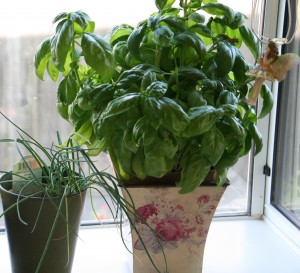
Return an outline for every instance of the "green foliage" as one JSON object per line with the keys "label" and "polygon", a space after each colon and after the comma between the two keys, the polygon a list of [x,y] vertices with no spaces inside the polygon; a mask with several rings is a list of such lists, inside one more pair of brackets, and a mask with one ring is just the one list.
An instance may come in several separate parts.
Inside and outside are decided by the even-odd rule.
{"label": "green foliage", "polygon": [[[93,23],[84,12],[63,13],[55,19],[57,26],[55,35],[44,40],[36,51],[35,66],[38,77],[42,79],[46,70],[54,81],[61,72],[63,77],[58,89],[59,113],[73,124],[75,132],[81,132],[84,137],[80,144],[95,145],[98,152],[105,149],[109,151],[117,173],[125,181],[133,176],[143,179],[148,176],[160,177],[171,171],[181,171],[181,179],[178,184],[182,193],[191,191],[201,183],[211,167],[215,167],[217,174],[217,184],[222,185],[225,181],[228,169],[250,150],[253,142],[257,153],[261,148],[261,137],[255,125],[257,118],[256,114],[246,102],[246,98],[251,88],[249,84],[252,80],[244,74],[251,67],[245,59],[239,49],[243,44],[256,59],[260,53],[255,35],[244,24],[246,16],[214,0],[180,0],[177,6],[174,0],[155,0],[157,11],[134,27],[125,24],[115,27],[105,39],[93,32]],[[272,95],[264,85],[262,92],[263,106],[260,115],[262,119],[272,109]]]}

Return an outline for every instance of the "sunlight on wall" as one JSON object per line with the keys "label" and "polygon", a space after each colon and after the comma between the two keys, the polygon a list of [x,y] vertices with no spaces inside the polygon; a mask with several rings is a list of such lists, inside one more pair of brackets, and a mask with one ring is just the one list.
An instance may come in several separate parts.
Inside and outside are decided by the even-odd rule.
{"label": "sunlight on wall", "polygon": [[[13,37],[21,36],[31,34],[42,34],[53,31],[51,22],[56,15],[64,11],[69,12],[79,10],[85,11],[96,23],[96,27],[110,28],[121,23],[134,24],[148,17],[151,13],[156,11],[155,0],[111,0],[107,1],[101,0],[63,0],[65,1],[57,0],[46,1],[36,0],[28,0],[24,1],[16,0],[11,0],[2,3],[0,11],[0,36]],[[249,16],[249,4],[239,0],[220,0],[218,1],[230,6],[235,10],[239,10]]]}
{"label": "sunlight on wall", "polygon": [[14,0],[2,2],[0,13],[0,36],[16,36],[32,34],[41,34],[52,31],[52,24],[51,23],[54,17],[61,12],[69,12],[79,10],[83,10],[96,22],[96,26],[100,27],[109,27],[123,23],[133,24],[146,18],[153,12],[156,11],[154,0],[111,0],[107,1],[99,0],[67,0],[63,1],[59,0],[44,1],[36,0],[28,0],[26,1]]}

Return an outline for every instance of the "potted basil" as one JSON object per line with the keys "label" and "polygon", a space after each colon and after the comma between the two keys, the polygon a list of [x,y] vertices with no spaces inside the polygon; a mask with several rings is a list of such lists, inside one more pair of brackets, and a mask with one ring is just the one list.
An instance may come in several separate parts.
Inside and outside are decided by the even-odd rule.
{"label": "potted basil", "polygon": [[[156,238],[149,237],[147,248],[155,255],[160,252],[157,243],[161,243],[165,249],[179,248],[179,256],[187,249],[181,249],[180,242],[197,242],[197,251],[202,252],[208,226],[198,227],[210,221],[203,216],[205,211],[212,215],[218,203],[209,204],[210,200],[219,201],[223,188],[217,186],[217,193],[198,193],[199,186],[205,184],[221,186],[226,182],[228,169],[251,150],[253,142],[256,155],[262,149],[262,138],[256,126],[257,119],[266,116],[272,108],[272,94],[266,85],[262,86],[263,107],[257,115],[253,106],[247,103],[247,98],[251,92],[251,79],[245,73],[252,67],[245,59],[239,48],[244,45],[256,60],[259,55],[259,44],[251,30],[244,25],[246,16],[216,1],[206,0],[155,0],[157,11],[135,26],[124,24],[114,27],[108,36],[102,37],[94,33],[95,23],[82,11],[59,14],[54,20],[56,27],[54,35],[45,39],[38,48],[35,57],[35,72],[42,80],[46,71],[53,81],[59,81],[57,89],[57,109],[60,114],[73,125],[78,143],[92,149],[94,154],[104,151],[108,151],[117,175],[124,186],[135,185],[161,185],[162,193],[155,194],[151,189],[145,196],[156,196],[146,201],[137,201],[134,192],[132,197],[143,218],[152,221],[157,234]],[[175,192],[182,194],[195,194],[193,211],[198,213],[193,219],[198,226],[185,226],[180,211],[187,209],[174,197],[169,200],[169,217],[159,216],[162,210],[165,214],[166,205],[163,201],[166,196],[165,184],[176,184]],[[133,239],[134,249],[140,251],[146,248],[138,240]],[[181,267],[169,262],[170,272],[183,272]],[[184,258],[177,261],[185,266],[184,272],[189,272],[186,266],[190,261]],[[197,239],[188,235],[188,230],[194,230],[198,235]],[[174,210],[175,206],[182,209]]]}

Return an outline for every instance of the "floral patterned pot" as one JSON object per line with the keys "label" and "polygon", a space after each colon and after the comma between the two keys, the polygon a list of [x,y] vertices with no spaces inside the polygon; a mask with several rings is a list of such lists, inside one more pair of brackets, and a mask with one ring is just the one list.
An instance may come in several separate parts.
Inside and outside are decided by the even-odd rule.
{"label": "floral patterned pot", "polygon": [[132,219],[132,224],[133,269],[133,273],[153,273],[157,272],[164,273],[201,273],[202,269],[203,257],[205,244],[208,232],[214,213],[226,187],[209,186],[200,187],[191,193],[187,194],[179,194],[177,187],[140,187],[136,186],[123,188],[123,194],[125,198],[133,198],[135,207],[140,215]]}

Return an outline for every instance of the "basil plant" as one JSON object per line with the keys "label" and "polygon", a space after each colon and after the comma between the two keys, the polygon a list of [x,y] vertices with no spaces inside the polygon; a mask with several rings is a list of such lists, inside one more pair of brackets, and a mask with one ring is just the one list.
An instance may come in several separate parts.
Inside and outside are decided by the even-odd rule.
{"label": "basil plant", "polygon": [[216,171],[216,185],[225,183],[228,169],[251,150],[253,142],[256,154],[262,149],[262,138],[256,126],[257,119],[266,116],[272,108],[272,94],[266,85],[262,86],[261,95],[264,103],[258,115],[253,106],[247,104],[246,98],[251,90],[251,80],[244,74],[253,66],[248,64],[240,50],[242,44],[256,60],[259,55],[259,43],[249,28],[244,25],[245,15],[213,0],[155,0],[157,11],[139,23],[135,27],[125,24],[114,27],[108,36],[102,37],[94,33],[95,25],[86,13],[81,11],[59,14],[53,21],[56,25],[55,34],[42,42],[36,51],[35,60],[36,75],[42,80],[46,71],[52,80],[59,81],[57,89],[57,109],[61,116],[72,124],[79,144],[88,146],[96,154],[102,151],[108,151],[118,176],[126,183],[132,176],[142,180],[149,176],[159,178],[172,171],[182,172],[178,184],[181,193],[191,192],[203,181],[213,167]]}

